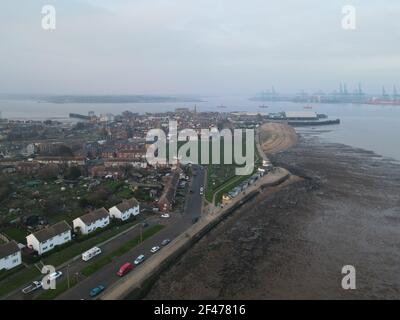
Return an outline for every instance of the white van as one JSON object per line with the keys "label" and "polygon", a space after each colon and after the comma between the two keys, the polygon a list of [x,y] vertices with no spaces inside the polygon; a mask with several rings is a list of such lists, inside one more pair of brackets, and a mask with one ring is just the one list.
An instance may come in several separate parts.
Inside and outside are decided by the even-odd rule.
{"label": "white van", "polygon": [[82,259],[83,261],[87,261],[102,253],[101,249],[97,247],[94,247],[89,250],[83,253],[82,255]]}

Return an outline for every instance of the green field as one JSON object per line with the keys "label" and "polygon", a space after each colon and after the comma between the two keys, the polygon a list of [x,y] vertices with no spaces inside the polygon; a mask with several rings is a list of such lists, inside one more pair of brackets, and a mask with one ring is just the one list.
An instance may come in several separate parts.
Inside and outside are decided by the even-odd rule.
{"label": "green field", "polygon": [[[215,194],[215,204],[220,203],[223,195],[233,189],[250,176],[251,175],[243,176],[237,176],[235,170],[238,166],[234,164],[230,165],[228,164],[222,165],[212,164],[207,166],[207,185],[205,195],[206,200],[211,203],[213,202],[213,198]],[[257,171],[258,166],[260,166],[262,162],[262,158],[259,154],[256,146],[254,146],[254,168],[253,173]],[[222,148],[221,152],[223,152],[223,143],[221,148]],[[245,145],[245,141],[243,138],[243,142]],[[244,150],[247,149],[243,145]]]}

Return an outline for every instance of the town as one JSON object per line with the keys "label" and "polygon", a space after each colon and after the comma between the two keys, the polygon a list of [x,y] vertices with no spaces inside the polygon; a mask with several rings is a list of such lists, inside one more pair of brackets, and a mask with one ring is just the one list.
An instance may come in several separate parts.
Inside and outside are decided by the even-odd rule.
{"label": "town", "polygon": [[[3,119],[0,125],[0,168],[1,172],[0,199],[2,204],[0,211],[0,297],[15,299],[54,299],[72,292],[74,286],[79,287],[106,268],[114,268],[113,260],[132,250],[140,250],[146,239],[158,238],[158,243],[154,243],[147,249],[150,254],[154,254],[201,219],[205,205],[214,210],[235,202],[235,198],[273,169],[269,160],[244,138],[240,150],[252,152],[252,170],[245,175],[236,175],[236,169],[243,164],[234,162],[222,163],[210,161],[204,166],[189,162],[177,161],[149,164],[145,154],[151,144],[146,138],[150,129],[165,130],[168,134],[170,121],[177,123],[177,129],[190,128],[200,136],[202,130],[251,130],[268,120],[270,116],[257,113],[238,113],[198,112],[195,108],[178,108],[173,112],[140,114],[127,111],[119,115],[97,115],[92,111],[85,115],[70,114],[71,122],[45,121],[20,121]],[[41,270],[46,264],[61,270],[49,275],[58,284],[55,290],[43,290]],[[96,286],[88,283],[88,289],[83,295],[95,297],[106,288],[103,284]],[[117,273],[121,278],[134,267],[131,263],[124,263]],[[135,264],[141,264],[149,255],[139,251]],[[219,135],[221,150],[228,148],[223,137]],[[81,288],[77,296],[72,293],[71,298],[83,296]],[[216,155],[210,154],[210,160]]]}

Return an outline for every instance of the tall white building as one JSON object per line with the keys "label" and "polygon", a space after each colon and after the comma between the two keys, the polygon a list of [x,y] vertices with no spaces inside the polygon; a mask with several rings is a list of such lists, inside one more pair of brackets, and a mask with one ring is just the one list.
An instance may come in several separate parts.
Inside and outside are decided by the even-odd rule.
{"label": "tall white building", "polygon": [[14,241],[12,241],[5,244],[1,245],[0,246],[0,270],[9,270],[21,264],[22,263],[21,252],[20,248],[19,248],[17,243]]}
{"label": "tall white building", "polygon": [[105,208],[101,208],[84,215],[74,220],[73,221],[73,226],[75,231],[85,235],[90,233],[94,231],[99,228],[104,228],[109,224],[110,220],[109,213]]}
{"label": "tall white building", "polygon": [[63,221],[51,226],[43,229],[31,234],[26,237],[27,241],[27,246],[37,251],[39,255],[41,255],[53,249],[57,246],[62,245],[70,241],[71,241],[71,228],[66,221]]}
{"label": "tall white building", "polygon": [[134,198],[132,198],[128,200],[124,200],[124,201],[109,209],[109,213],[112,218],[120,219],[120,220],[124,221],[128,219],[132,216],[136,216],[140,213],[140,209],[139,202]]}

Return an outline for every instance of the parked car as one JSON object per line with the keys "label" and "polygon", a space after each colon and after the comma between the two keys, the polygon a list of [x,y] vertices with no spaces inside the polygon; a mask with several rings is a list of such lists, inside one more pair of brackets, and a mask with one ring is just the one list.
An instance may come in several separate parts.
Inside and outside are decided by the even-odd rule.
{"label": "parked car", "polygon": [[160,250],[160,247],[158,246],[154,246],[150,251],[151,253],[155,253]]}
{"label": "parked car", "polygon": [[98,286],[94,288],[90,291],[90,295],[91,297],[95,297],[105,290],[105,286],[101,285]]}
{"label": "parked car", "polygon": [[150,225],[146,222],[143,222],[142,225],[143,228],[145,228],[149,226]]}
{"label": "parked car", "polygon": [[170,218],[170,214],[164,213],[166,214],[162,214],[161,217],[164,218]]}
{"label": "parked car", "polygon": [[161,244],[163,245],[161,246],[165,246],[169,244],[170,243],[170,239],[166,239],[164,240],[163,240]]}
{"label": "parked car", "polygon": [[55,280],[62,276],[62,272],[60,271],[56,271],[58,272],[55,272],[49,275],[48,279],[51,281]]}
{"label": "parked car", "polygon": [[118,276],[121,277],[125,276],[125,275],[131,271],[134,267],[131,263],[128,262],[126,263],[120,267],[119,271],[117,273]]}
{"label": "parked car", "polygon": [[33,281],[31,284],[23,289],[22,290],[23,293],[26,294],[33,292],[42,287],[42,282],[38,281]]}
{"label": "parked car", "polygon": [[135,260],[134,263],[135,265],[139,265],[141,263],[145,260],[145,256],[142,254],[143,255],[139,255]]}
{"label": "parked car", "polygon": [[200,187],[200,195],[203,195],[204,192],[204,188],[202,187]]}

